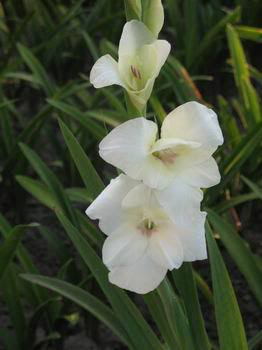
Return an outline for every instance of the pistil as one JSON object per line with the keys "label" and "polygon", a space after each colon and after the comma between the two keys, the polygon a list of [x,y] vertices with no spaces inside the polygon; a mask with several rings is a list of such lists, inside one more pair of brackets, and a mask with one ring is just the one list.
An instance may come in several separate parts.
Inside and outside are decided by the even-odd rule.
{"label": "pistil", "polygon": [[148,236],[149,236],[154,232],[156,231],[156,226],[152,220],[150,219],[145,219],[145,221],[144,219],[140,228],[143,234],[147,235]]}
{"label": "pistil", "polygon": [[175,152],[170,149],[165,149],[167,150],[157,151],[159,152],[154,152],[153,155],[162,161],[164,164],[169,165],[174,163],[176,159],[177,155]]}

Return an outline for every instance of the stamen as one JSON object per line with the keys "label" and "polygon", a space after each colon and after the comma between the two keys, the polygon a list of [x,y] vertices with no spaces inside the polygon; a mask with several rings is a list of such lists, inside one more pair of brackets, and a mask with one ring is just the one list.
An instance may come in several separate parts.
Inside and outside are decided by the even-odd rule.
{"label": "stamen", "polygon": [[139,70],[139,68],[138,70],[135,66],[131,65],[131,67],[130,65],[131,71],[135,78],[137,78],[141,80],[141,74]]}
{"label": "stamen", "polygon": [[177,154],[170,149],[166,149],[158,152],[154,152],[153,155],[161,160],[163,163],[168,164],[172,164],[174,163],[177,156]]}

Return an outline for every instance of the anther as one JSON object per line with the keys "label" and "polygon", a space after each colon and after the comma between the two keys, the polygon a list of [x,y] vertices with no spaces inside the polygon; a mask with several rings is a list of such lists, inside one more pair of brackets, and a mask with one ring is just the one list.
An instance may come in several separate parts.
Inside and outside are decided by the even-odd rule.
{"label": "anther", "polygon": [[139,70],[139,69],[136,68],[136,67],[132,65],[130,66],[132,74],[136,77],[135,78],[141,79],[141,74]]}

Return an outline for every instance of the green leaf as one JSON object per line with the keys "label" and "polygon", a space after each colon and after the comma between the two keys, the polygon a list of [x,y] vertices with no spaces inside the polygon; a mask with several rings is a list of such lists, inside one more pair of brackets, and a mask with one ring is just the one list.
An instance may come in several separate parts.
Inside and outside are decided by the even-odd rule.
{"label": "green leaf", "polygon": [[82,231],[88,238],[90,242],[94,243],[97,247],[101,248],[104,241],[104,236],[94,224],[87,216],[86,214],[81,212],[77,210],[76,212]]}
{"label": "green leaf", "polygon": [[248,341],[248,344],[249,350],[258,349],[257,345],[258,346],[261,345],[262,339],[262,330],[260,331],[252,338]]}
{"label": "green leaf", "polygon": [[97,50],[97,48],[92,38],[87,32],[83,31],[82,30],[82,35],[89,51],[91,53],[92,57],[94,60],[95,61],[99,59],[99,54]]}
{"label": "green leaf", "polygon": [[[20,244],[17,248],[16,253],[20,263],[24,271],[28,273],[38,273],[38,271],[29,253],[22,243],[20,243]],[[32,289],[30,301],[28,301],[34,305],[34,306],[43,303],[46,299],[47,301],[48,296],[43,289],[36,286],[34,286],[29,288],[30,290]],[[12,229],[11,225],[10,225],[1,213],[0,214],[0,231],[5,238],[7,239]]]}
{"label": "green leaf", "polygon": [[221,180],[220,184],[214,187],[207,190],[206,195],[206,202],[209,205],[215,201],[220,192],[232,179],[249,159],[261,142],[262,134],[262,123],[261,123],[250,130],[248,134],[242,138],[241,142],[234,149],[231,154],[227,157],[221,162],[220,167],[222,173]]}
{"label": "green leaf", "polygon": [[170,349],[176,349],[177,347],[177,343],[175,339],[174,335],[166,316],[163,304],[158,292],[155,290],[151,292],[144,295],[143,294],[143,298],[161,334],[164,340]]}
{"label": "green leaf", "polygon": [[252,201],[255,199],[259,199],[260,197],[255,193],[247,193],[249,194],[245,194],[234,197],[223,202],[218,205],[214,208],[216,213],[220,214],[231,208],[243,203],[250,201]]}
{"label": "green leaf", "polygon": [[20,147],[23,153],[31,165],[48,188],[61,208],[70,219],[76,222],[75,215],[71,206],[68,198],[65,193],[61,184],[57,178],[35,152],[26,145],[21,143]]}
{"label": "green leaf", "polygon": [[197,287],[199,290],[211,305],[213,305],[213,296],[211,290],[209,286],[203,278],[198,272],[194,270],[193,272],[195,280]]}
{"label": "green leaf", "polygon": [[54,92],[54,86],[50,78],[45,71],[44,68],[37,58],[34,55],[31,51],[31,50],[21,44],[18,44],[17,47],[19,52],[23,59],[30,69],[34,74],[37,80],[41,85],[48,96],[52,96]]}
{"label": "green leaf", "polygon": [[[38,306],[34,311],[32,315],[30,315],[30,319],[28,320],[26,338],[26,348],[29,349],[34,348],[35,340],[37,332],[38,327],[41,327],[41,323],[43,320],[43,316],[45,315],[45,311],[47,307],[53,306],[52,304],[60,305],[60,298],[56,297],[54,297],[47,300]],[[58,315],[54,315],[54,319],[58,319]],[[23,274],[19,277],[28,276],[25,274]]]}
{"label": "green leaf", "polygon": [[15,227],[14,227],[4,242],[0,247],[0,281],[3,276],[8,266],[12,260],[16,252],[18,246],[26,229],[27,228],[31,226],[29,225],[19,225]]}
{"label": "green leaf", "polygon": [[199,44],[199,8],[198,3],[194,0],[184,0],[183,3],[184,7],[185,25],[184,37],[185,53],[185,57],[186,67],[189,68],[193,61],[195,56],[194,55]]}
{"label": "green leaf", "polygon": [[165,117],[166,117],[166,113],[160,101],[157,97],[156,95],[152,94],[149,101],[151,106],[152,107],[159,122],[162,123]]}
{"label": "green leaf", "polygon": [[179,103],[183,103],[187,102],[191,100],[196,100],[201,101],[202,97],[200,93],[185,67],[177,60],[174,56],[170,55],[167,62],[163,68],[163,72],[165,75],[167,80],[171,82],[171,86],[173,89]]}
{"label": "green leaf", "polygon": [[151,350],[153,349],[158,350],[162,348],[161,344],[144,319],[139,311],[124,292],[119,288],[116,287],[109,283],[108,278],[108,272],[90,245],[68,220],[63,214],[57,212],[57,217],[64,227],[68,235],[82,258],[95,277],[102,290],[108,299],[121,323],[126,330],[129,336],[129,340],[133,345],[135,349],[139,349],[139,348]]}
{"label": "green leaf", "polygon": [[76,187],[66,188],[66,192],[72,202],[73,201],[80,202],[85,204],[90,203],[92,202],[93,198],[92,196],[91,198],[89,191],[84,188]]}
{"label": "green leaf", "polygon": [[184,262],[182,266],[177,270],[173,270],[172,274],[174,278],[175,284],[184,302],[184,303],[194,342],[195,349],[202,350],[207,349],[207,350],[211,349],[208,337],[206,331],[204,321],[200,307],[195,281],[191,264]]}
{"label": "green leaf", "polygon": [[9,176],[12,171],[19,161],[21,156],[21,151],[19,147],[19,143],[22,142],[26,143],[28,145],[32,143],[37,136],[48,117],[48,113],[50,112],[51,107],[46,106],[34,117],[30,121],[16,138],[15,143],[8,157],[5,162],[3,167],[3,171],[4,175]]}
{"label": "green leaf", "polygon": [[16,337],[14,336],[14,332],[7,328],[1,328],[0,331],[0,338],[4,347],[5,350],[20,350],[18,345]]}
{"label": "green leaf", "polygon": [[26,322],[21,300],[17,284],[17,277],[12,266],[9,266],[6,271],[6,272],[1,280],[1,285],[0,285],[3,297],[4,300],[8,309],[9,316],[13,327],[15,331],[15,337],[17,340],[20,347],[19,349],[23,349],[25,339],[26,329]]}
{"label": "green leaf", "polygon": [[18,175],[15,177],[18,183],[28,192],[33,196],[40,202],[42,203],[46,206],[53,210],[58,207],[58,204],[48,189],[43,183],[38,180],[33,179],[29,177],[20,175]]}
{"label": "green leaf", "polygon": [[96,139],[100,140],[107,135],[104,129],[90,118],[87,118],[84,112],[81,111],[75,107],[63,102],[55,100],[48,99],[47,102],[52,106],[64,113],[72,118],[76,120],[92,134]]}
{"label": "green leaf", "polygon": [[213,289],[216,320],[218,329],[218,333],[220,348],[222,350],[247,350],[248,348],[245,332],[241,315],[235,294],[225,265],[210,228],[207,223],[206,228],[207,240],[209,252],[209,256],[211,267]]}
{"label": "green leaf", "polygon": [[184,311],[180,302],[167,278],[160,284],[160,285],[157,289],[163,304],[167,320],[173,332],[174,339],[176,342],[176,348],[182,350],[195,350],[194,344],[194,340],[191,334],[188,319],[184,312]]}
{"label": "green leaf", "polygon": [[24,274],[20,276],[28,281],[49,289],[69,299],[90,313],[101,321],[111,329],[124,343],[128,345],[128,337],[124,329],[119,321],[115,315],[109,307],[104,304],[97,298],[88,292],[80,288],[66,282],[53,278],[37,275]]}
{"label": "green leaf", "polygon": [[256,195],[256,197],[262,200],[262,188],[261,188],[258,186],[253,182],[244,176],[242,174],[241,178],[246,184]]}
{"label": "green leaf", "polygon": [[101,179],[97,173],[91,162],[74,136],[67,126],[59,119],[59,124],[65,141],[72,157],[73,161],[74,161],[82,179],[84,183],[89,196],[93,199],[101,193],[104,188],[104,185]]}
{"label": "green leaf", "polygon": [[260,43],[262,43],[262,30],[261,28],[257,28],[246,26],[236,26],[235,28],[237,32],[240,37],[241,38],[254,41]]}
{"label": "green leaf", "polygon": [[229,46],[230,51],[233,63],[235,80],[237,87],[238,87],[247,116],[247,122],[253,124],[261,120],[260,105],[258,97],[250,81],[248,66],[242,45],[237,33],[235,29],[231,25],[227,25],[227,35]]}
{"label": "green leaf", "polygon": [[231,11],[205,33],[205,35],[201,40],[196,50],[195,55],[195,61],[191,64],[194,65],[194,66],[200,62],[203,62],[207,56],[206,55],[209,51],[210,50],[212,49],[213,45],[216,45],[218,35],[223,31],[225,30],[227,24],[232,23],[239,21],[241,13],[241,9],[238,5],[233,11]]}
{"label": "green leaf", "polygon": [[251,289],[255,295],[260,304],[262,305],[262,287],[261,272],[256,262],[254,254],[251,252],[246,243],[233,228],[233,227],[219,216],[215,212],[208,210],[208,217],[210,222],[214,228],[220,236],[223,243],[227,249],[232,258],[233,258],[239,269],[245,277]]}

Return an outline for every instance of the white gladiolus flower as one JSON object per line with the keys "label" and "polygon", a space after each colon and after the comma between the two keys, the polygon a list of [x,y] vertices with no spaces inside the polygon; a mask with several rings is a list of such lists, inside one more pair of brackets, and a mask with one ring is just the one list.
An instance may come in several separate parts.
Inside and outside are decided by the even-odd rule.
{"label": "white gladiolus flower", "polygon": [[[161,130],[161,138],[157,138],[158,132],[158,128],[155,123],[142,117],[130,120],[113,129],[102,141],[99,146],[100,150],[100,156],[106,161],[124,171],[127,175],[136,180],[142,180],[144,184],[150,187],[160,189],[166,189],[175,181],[201,188],[206,188],[219,183],[220,179],[219,169],[212,155],[219,145],[223,144],[223,136],[215,112],[201,104],[194,102],[188,102],[178,107],[166,116],[163,122]],[[167,198],[169,193],[167,189]]]}
{"label": "white gladiolus flower", "polygon": [[[190,192],[181,190],[181,196],[174,201],[172,194],[168,196],[162,191],[154,190],[137,181],[122,174],[112,181],[88,208],[85,213],[92,219],[99,219],[99,225],[102,231],[108,236],[102,249],[103,261],[110,271],[109,276],[110,282],[120,287],[142,294],[149,292],[156,288],[164,278],[168,270],[179,268],[183,261],[192,261],[207,258],[204,225],[206,213],[200,212],[201,190],[192,188]],[[172,215],[168,214],[161,204],[164,199],[167,206],[172,209]]]}
{"label": "white gladiolus flower", "polygon": [[159,73],[161,68],[165,62],[170,51],[170,44],[164,40],[157,40],[153,34],[143,23],[136,20],[125,23],[119,45],[118,56],[118,63],[108,54],[101,57],[94,65],[90,74],[90,81],[96,89],[116,84],[122,86],[127,92],[134,106],[141,112],[144,108],[151,94],[154,82]]}

